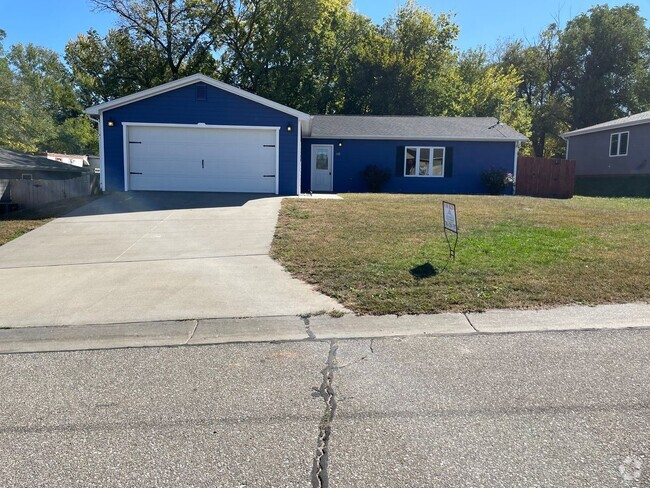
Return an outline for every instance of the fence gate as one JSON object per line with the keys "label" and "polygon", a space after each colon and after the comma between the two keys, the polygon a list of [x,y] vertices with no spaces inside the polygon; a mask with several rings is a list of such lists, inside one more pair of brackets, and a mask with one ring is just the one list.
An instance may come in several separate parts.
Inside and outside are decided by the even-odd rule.
{"label": "fence gate", "polygon": [[571,198],[574,193],[576,160],[552,159],[519,156],[517,162],[516,195],[552,198]]}

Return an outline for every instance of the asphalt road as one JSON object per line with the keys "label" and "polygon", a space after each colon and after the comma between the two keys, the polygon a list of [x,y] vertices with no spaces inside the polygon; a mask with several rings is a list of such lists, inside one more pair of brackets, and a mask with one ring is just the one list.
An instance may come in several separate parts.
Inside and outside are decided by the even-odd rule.
{"label": "asphalt road", "polygon": [[[255,486],[266,487],[313,486],[316,473],[332,487],[649,487],[650,478],[650,329],[631,330],[529,333],[516,334],[294,342],[4,355],[0,356],[0,486]],[[318,446],[326,449],[315,470],[314,461]]]}

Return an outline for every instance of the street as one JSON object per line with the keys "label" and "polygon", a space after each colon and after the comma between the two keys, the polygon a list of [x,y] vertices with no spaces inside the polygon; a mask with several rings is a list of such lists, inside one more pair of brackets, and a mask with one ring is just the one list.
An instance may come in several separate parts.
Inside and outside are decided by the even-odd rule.
{"label": "street", "polygon": [[650,487],[650,328],[639,329],[392,338],[320,340],[0,355],[0,487],[52,486],[361,487]]}

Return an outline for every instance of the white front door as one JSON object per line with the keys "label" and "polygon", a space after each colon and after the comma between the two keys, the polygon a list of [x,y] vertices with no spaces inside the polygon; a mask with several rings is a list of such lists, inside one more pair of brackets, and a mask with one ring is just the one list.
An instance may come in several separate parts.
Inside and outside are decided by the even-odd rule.
{"label": "white front door", "polygon": [[333,145],[313,145],[311,151],[311,191],[333,191]]}

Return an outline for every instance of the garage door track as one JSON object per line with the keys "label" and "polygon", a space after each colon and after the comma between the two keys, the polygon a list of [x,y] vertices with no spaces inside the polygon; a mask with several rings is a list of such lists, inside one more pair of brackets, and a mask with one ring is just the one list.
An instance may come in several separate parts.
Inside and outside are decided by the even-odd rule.
{"label": "garage door track", "polygon": [[212,318],[294,315],[343,308],[332,299],[316,292],[308,285],[293,278],[268,256],[282,198],[253,195],[194,193],[130,192],[105,196],[73,212],[0,247],[0,276],[3,291],[0,295],[0,327],[16,327],[97,324]]}

